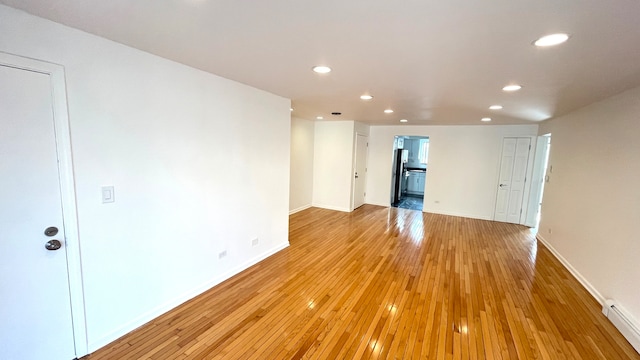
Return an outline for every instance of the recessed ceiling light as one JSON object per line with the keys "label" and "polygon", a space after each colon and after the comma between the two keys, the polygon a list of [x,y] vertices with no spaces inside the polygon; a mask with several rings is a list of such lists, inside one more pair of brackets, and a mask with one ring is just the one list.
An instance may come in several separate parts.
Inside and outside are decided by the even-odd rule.
{"label": "recessed ceiling light", "polygon": [[492,120],[491,118],[487,117],[483,118],[482,117],[481,121],[486,122],[488,122]]}
{"label": "recessed ceiling light", "polygon": [[409,121],[406,119],[401,119],[400,122],[405,123]]}
{"label": "recessed ceiling light", "polygon": [[313,66],[313,71],[317,73],[324,74],[331,72],[332,69],[330,67],[326,66],[315,66],[314,68]]}
{"label": "recessed ceiling light", "polygon": [[323,117],[321,116],[317,116],[316,119],[319,120],[323,120]]}
{"label": "recessed ceiling light", "polygon": [[383,111],[385,112],[383,113],[390,114],[394,112],[392,109],[387,109]]}
{"label": "recessed ceiling light", "polygon": [[503,86],[503,91],[504,91],[510,92],[519,90],[523,87],[521,85],[513,84],[512,85],[508,85],[504,87]]}
{"label": "recessed ceiling light", "polygon": [[293,111],[295,109],[291,108],[290,107],[290,111]]}
{"label": "recessed ceiling light", "polygon": [[503,109],[503,106],[499,105],[491,105],[489,108],[489,109],[494,110],[499,110]]}
{"label": "recessed ceiling light", "polygon": [[565,42],[569,39],[569,35],[564,33],[555,33],[557,34],[552,34],[544,36],[538,39],[533,43],[535,46],[542,47],[546,47],[551,46],[558,45]]}
{"label": "recessed ceiling light", "polygon": [[366,94],[365,95],[361,95],[360,98],[360,99],[365,100],[372,100],[373,98],[373,96]]}

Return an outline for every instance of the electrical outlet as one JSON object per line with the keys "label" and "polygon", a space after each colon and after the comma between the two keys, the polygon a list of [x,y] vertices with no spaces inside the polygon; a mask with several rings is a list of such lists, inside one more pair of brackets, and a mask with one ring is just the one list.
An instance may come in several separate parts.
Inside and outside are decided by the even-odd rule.
{"label": "electrical outlet", "polygon": [[221,252],[220,252],[218,256],[219,258],[220,259],[221,259],[227,256],[227,251],[225,250]]}
{"label": "electrical outlet", "polygon": [[551,234],[552,234],[552,229],[550,228],[548,228],[548,233]]}
{"label": "electrical outlet", "polygon": [[439,200],[435,200],[434,202],[435,204],[439,204],[441,202]]}
{"label": "electrical outlet", "polygon": [[259,240],[257,237],[251,240],[253,241],[251,242],[252,246],[257,246],[259,242]]}

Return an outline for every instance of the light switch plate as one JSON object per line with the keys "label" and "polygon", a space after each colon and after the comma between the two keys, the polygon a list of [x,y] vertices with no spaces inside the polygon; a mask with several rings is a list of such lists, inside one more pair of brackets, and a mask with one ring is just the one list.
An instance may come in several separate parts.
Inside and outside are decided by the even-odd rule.
{"label": "light switch plate", "polygon": [[114,186],[104,186],[101,188],[102,192],[102,203],[111,203],[115,202],[115,199]]}

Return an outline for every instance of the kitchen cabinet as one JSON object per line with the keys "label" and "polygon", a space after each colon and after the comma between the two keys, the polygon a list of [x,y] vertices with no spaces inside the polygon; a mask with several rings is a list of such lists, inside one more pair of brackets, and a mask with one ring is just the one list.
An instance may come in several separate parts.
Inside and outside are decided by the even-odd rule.
{"label": "kitchen cabinet", "polygon": [[418,164],[419,162],[419,153],[420,145],[419,147],[420,140],[407,139],[405,140],[404,141],[404,149],[408,150],[408,162],[412,164]]}
{"label": "kitchen cabinet", "polygon": [[410,171],[407,183],[407,194],[414,195],[424,195],[425,177],[426,173],[424,172]]}
{"label": "kitchen cabinet", "polygon": [[413,162],[418,164],[420,161],[419,157],[420,151],[420,140],[413,140],[412,145],[411,151],[413,155]]}
{"label": "kitchen cabinet", "polygon": [[425,184],[426,174],[427,173],[423,172],[419,174],[417,184],[418,192],[420,195],[424,195]]}

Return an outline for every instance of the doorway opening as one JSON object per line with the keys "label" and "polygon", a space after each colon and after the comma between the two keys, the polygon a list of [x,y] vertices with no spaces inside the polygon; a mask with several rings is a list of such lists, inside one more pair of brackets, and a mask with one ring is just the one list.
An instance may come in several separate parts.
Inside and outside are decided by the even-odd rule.
{"label": "doorway opening", "polygon": [[423,136],[396,136],[394,140],[393,151],[393,158],[391,180],[390,202],[391,206],[400,208],[423,211],[423,205],[425,190],[429,148],[429,137]]}

